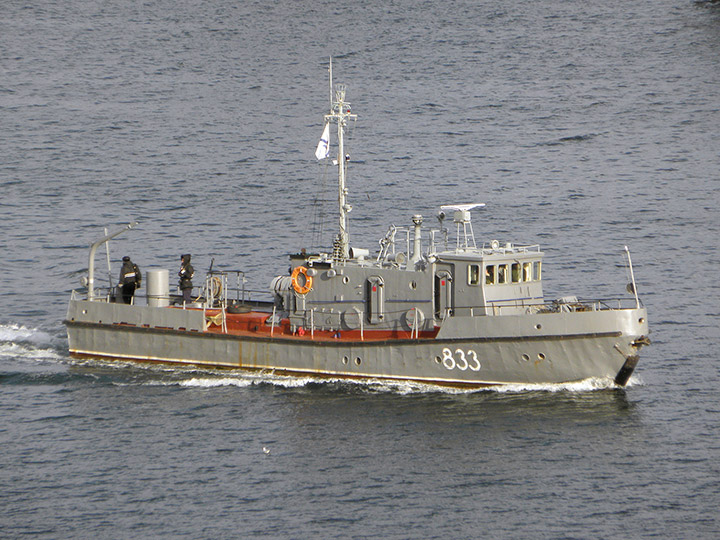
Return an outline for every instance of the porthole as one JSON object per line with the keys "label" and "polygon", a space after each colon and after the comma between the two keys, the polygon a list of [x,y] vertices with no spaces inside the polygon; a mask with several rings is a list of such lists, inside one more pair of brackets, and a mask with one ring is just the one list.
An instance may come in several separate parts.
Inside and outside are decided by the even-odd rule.
{"label": "porthole", "polygon": [[342,361],[343,365],[347,365],[349,361],[349,358],[346,356],[345,355],[342,359]]}
{"label": "porthole", "polygon": [[437,364],[440,364],[441,362],[442,361],[440,356],[435,356],[435,358],[434,359]]}
{"label": "porthole", "polygon": [[542,325],[538,323],[538,324],[535,325],[535,327],[537,330],[541,330],[542,329]]}
{"label": "porthole", "polygon": [[643,324],[645,321],[646,320],[642,317],[638,319],[638,322],[641,324]]}
{"label": "porthole", "polygon": [[522,354],[522,359],[527,362],[528,360],[529,362],[530,358],[528,354]]}
{"label": "porthole", "polygon": [[409,283],[409,287],[411,290],[415,290],[417,288],[417,284],[414,280]]}
{"label": "porthole", "polygon": [[348,284],[349,282],[350,281],[348,276],[343,276],[342,280],[344,284]]}
{"label": "porthole", "polygon": [[541,361],[545,360],[546,358],[545,354],[543,353],[538,353],[538,359]]}
{"label": "porthole", "polygon": [[356,357],[355,360],[355,364],[359,366],[360,364],[361,366],[362,361],[360,357]]}

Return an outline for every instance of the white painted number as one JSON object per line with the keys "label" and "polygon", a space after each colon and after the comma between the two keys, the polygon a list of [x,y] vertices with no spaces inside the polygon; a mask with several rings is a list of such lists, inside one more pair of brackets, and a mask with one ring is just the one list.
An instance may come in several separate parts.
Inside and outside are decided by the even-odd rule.
{"label": "white painted number", "polygon": [[446,369],[451,370],[456,368],[463,372],[469,368],[472,371],[480,371],[481,366],[476,353],[474,350],[470,350],[464,351],[460,349],[456,349],[455,354],[449,349],[445,347],[442,351],[442,364]]}
{"label": "white painted number", "polygon": [[442,352],[443,353],[442,360],[443,365],[446,369],[450,370],[454,369],[455,365],[455,361],[452,355],[452,351],[448,348],[444,348]]}
{"label": "white painted number", "polygon": [[454,352],[460,356],[460,360],[458,361],[457,366],[461,371],[465,371],[467,369],[468,365],[464,352],[460,349],[458,349]]}
{"label": "white painted number", "polygon": [[472,358],[472,363],[473,361],[474,365],[471,363],[469,367],[473,371],[479,371],[481,367],[481,365],[478,360],[476,352],[473,350],[469,350],[468,353]]}

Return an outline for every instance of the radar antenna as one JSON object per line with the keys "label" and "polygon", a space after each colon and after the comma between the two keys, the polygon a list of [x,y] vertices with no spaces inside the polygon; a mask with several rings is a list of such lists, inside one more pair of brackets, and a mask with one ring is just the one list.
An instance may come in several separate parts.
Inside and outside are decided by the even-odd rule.
{"label": "radar antenna", "polygon": [[471,248],[475,249],[477,248],[472,227],[470,211],[475,208],[484,207],[486,203],[472,203],[470,204],[448,205],[441,206],[441,211],[454,211],[453,220],[456,225],[456,251],[462,251]]}

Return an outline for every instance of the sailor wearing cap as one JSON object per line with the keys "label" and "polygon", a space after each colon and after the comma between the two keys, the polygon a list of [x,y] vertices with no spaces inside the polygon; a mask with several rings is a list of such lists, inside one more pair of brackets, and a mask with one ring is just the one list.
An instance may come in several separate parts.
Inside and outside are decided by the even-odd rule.
{"label": "sailor wearing cap", "polygon": [[194,269],[190,263],[191,259],[191,254],[183,254],[181,257],[181,268],[178,274],[180,278],[179,286],[183,295],[183,301],[186,303],[190,303],[193,284],[192,283],[192,278],[194,275]]}
{"label": "sailor wearing cap", "polygon": [[136,289],[140,287],[142,278],[140,270],[138,266],[132,262],[129,256],[123,256],[123,264],[120,272],[119,287],[121,287],[122,299],[125,304],[129,304],[133,303],[133,298]]}

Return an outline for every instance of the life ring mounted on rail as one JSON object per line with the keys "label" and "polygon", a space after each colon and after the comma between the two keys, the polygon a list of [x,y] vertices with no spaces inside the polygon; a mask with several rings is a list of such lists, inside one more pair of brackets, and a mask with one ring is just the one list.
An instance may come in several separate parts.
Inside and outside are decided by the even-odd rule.
{"label": "life ring mounted on rail", "polygon": [[292,272],[291,279],[292,286],[296,293],[303,295],[308,293],[312,289],[313,279],[308,273],[308,269],[303,266],[296,266]]}

